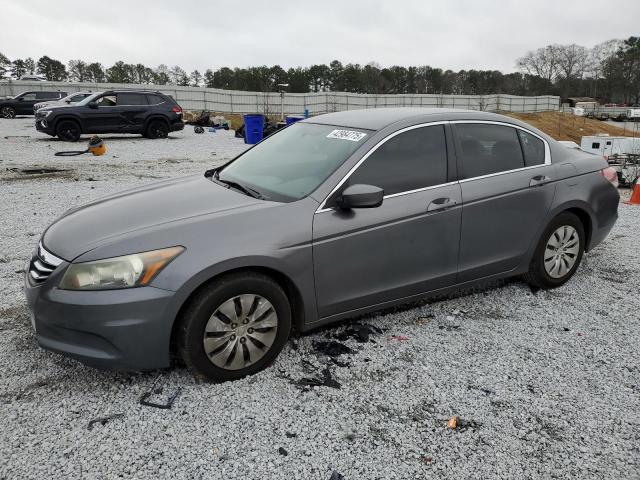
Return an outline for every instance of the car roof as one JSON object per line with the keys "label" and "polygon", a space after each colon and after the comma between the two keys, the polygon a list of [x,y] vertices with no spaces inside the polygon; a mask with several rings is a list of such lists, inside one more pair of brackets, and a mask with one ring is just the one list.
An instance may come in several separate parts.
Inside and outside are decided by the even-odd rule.
{"label": "car roof", "polygon": [[397,122],[413,119],[418,123],[429,121],[474,120],[482,120],[506,122],[522,126],[522,122],[501,115],[473,110],[446,108],[407,107],[391,108],[378,108],[351,110],[332,113],[316,116],[303,121],[307,123],[311,123],[340,126],[372,130],[380,130]]}

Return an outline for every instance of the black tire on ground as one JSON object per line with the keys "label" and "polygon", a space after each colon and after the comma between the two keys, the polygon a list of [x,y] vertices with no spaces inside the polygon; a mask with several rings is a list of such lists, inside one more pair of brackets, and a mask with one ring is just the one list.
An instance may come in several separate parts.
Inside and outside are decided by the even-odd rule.
{"label": "black tire on ground", "polygon": [[[289,301],[283,289],[270,277],[256,272],[238,272],[222,277],[205,287],[192,298],[177,320],[176,341],[177,352],[187,366],[197,374],[217,382],[235,380],[258,372],[269,366],[273,362],[287,342],[291,328],[291,309]],[[246,367],[233,370],[216,366],[207,354],[204,347],[205,332],[208,323],[213,317],[219,307],[230,300],[246,294],[259,296],[271,303],[277,317],[277,324],[275,338],[269,348],[262,348],[260,352],[263,356]],[[212,354],[223,349],[221,343]],[[231,349],[229,355],[240,352]],[[247,348],[236,343],[240,349]],[[244,342],[252,340],[247,337]],[[223,344],[229,347],[229,342]]]}
{"label": "black tire on ground", "polygon": [[146,137],[151,139],[166,138],[169,132],[169,128],[166,122],[162,120],[157,119],[151,121],[147,127],[145,134]]}
{"label": "black tire on ground", "polygon": [[2,118],[8,119],[12,119],[16,117],[16,112],[14,108],[9,106],[4,106],[0,111],[0,116],[2,116]]}
{"label": "black tire on ground", "polygon": [[[564,284],[573,276],[580,264],[585,249],[585,235],[584,226],[579,218],[571,212],[562,212],[550,222],[541,237],[535,251],[528,271],[523,277],[526,282],[535,287],[546,289],[556,288]],[[556,271],[553,277],[545,267],[545,259],[550,266],[554,263],[553,255],[557,253],[561,255],[563,250],[552,247],[548,251],[547,246],[554,236],[553,242],[559,244],[561,239],[561,235],[563,231],[570,231],[571,228],[575,230],[579,241],[577,252],[571,254],[567,252],[565,258],[574,259],[573,263],[562,276]],[[571,250],[571,242],[567,242],[564,248]],[[567,267],[567,262],[559,259],[559,263]],[[560,230],[560,234],[555,233]],[[565,230],[564,227],[570,227]]]}
{"label": "black tire on ground", "polygon": [[80,125],[76,121],[72,120],[61,120],[56,126],[56,134],[60,140],[73,142],[77,142],[80,138],[82,132]]}

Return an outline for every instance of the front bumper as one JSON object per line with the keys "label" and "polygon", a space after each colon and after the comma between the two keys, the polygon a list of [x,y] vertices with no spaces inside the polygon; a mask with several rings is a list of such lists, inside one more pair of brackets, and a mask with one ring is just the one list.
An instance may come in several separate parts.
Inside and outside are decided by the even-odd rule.
{"label": "front bumper", "polygon": [[144,370],[168,367],[170,362],[169,347],[173,318],[168,315],[174,292],[152,287],[97,291],[77,291],[61,290],[56,287],[69,263],[62,263],[45,282],[33,287],[26,276],[24,288],[39,345],[45,349],[64,354],[94,367],[119,370]]}
{"label": "front bumper", "polygon": [[55,135],[50,123],[48,123],[46,119],[43,117],[36,117],[35,120],[35,124],[36,130],[45,133],[49,135]]}

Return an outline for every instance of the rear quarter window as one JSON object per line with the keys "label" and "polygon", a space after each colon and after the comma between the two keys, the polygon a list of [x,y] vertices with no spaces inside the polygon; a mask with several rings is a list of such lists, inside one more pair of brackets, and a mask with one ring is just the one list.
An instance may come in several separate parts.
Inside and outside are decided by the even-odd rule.
{"label": "rear quarter window", "polygon": [[519,139],[515,128],[506,126],[489,124],[458,124],[455,126],[462,163],[462,176],[467,179],[516,169],[525,167],[525,163]]}
{"label": "rear quarter window", "polygon": [[542,165],[545,161],[545,146],[543,141],[539,138],[529,133],[522,130],[517,130],[518,135],[521,143],[524,155],[525,165],[528,166]]}
{"label": "rear quarter window", "polygon": [[148,102],[150,105],[154,105],[162,103],[166,100],[165,99],[159,95],[151,94],[147,94]]}

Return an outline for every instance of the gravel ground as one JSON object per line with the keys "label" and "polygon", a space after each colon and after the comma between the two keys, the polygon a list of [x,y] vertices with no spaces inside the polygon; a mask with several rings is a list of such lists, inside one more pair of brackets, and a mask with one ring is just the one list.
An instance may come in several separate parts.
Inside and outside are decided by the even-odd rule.
{"label": "gravel ground", "polygon": [[[135,137],[107,136],[107,156],[58,159],[52,152],[70,147],[33,131],[31,118],[0,122],[0,309],[0,478],[84,478],[339,479],[407,479],[411,478],[606,479],[640,479],[640,368],[639,363],[640,257],[638,250],[640,207],[621,205],[619,222],[606,241],[589,255],[572,281],[558,290],[533,292],[518,280],[446,300],[427,303],[359,319],[359,324],[343,324],[293,339],[271,369],[244,380],[218,385],[198,383],[184,367],[148,373],[115,373],[98,371],[37,347],[21,291],[24,265],[42,230],[64,210],[113,191],[167,177],[198,172],[240,152],[245,146],[229,132],[195,135],[190,128],[159,142]],[[171,410],[160,410],[139,404],[140,395],[152,390],[151,401],[163,401],[181,388]],[[70,170],[51,175],[26,175],[19,170],[46,166]],[[338,341],[333,351],[322,348],[321,341]],[[447,419],[459,416],[457,429],[448,428]],[[115,418],[88,426],[91,420],[118,414]]]}

